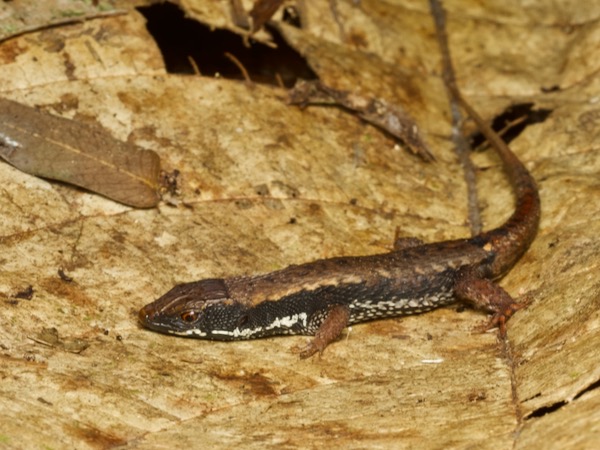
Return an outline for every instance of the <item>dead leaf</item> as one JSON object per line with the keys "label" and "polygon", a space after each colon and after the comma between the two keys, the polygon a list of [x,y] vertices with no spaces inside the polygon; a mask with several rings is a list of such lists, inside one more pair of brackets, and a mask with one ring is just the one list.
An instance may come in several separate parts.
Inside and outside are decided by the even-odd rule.
{"label": "dead leaf", "polygon": [[0,157],[26,173],[62,181],[88,189],[125,204],[142,208],[155,207],[159,200],[158,185],[160,170],[160,159],[155,152],[138,148],[115,139],[102,129],[85,124],[39,112],[32,108],[6,99],[0,99]]}
{"label": "dead leaf", "polygon": [[68,339],[60,337],[57,329],[53,327],[44,328],[34,337],[29,338],[39,344],[48,346],[54,348],[60,349],[67,352],[79,354],[89,347],[90,343],[85,340],[76,338]]}
{"label": "dead leaf", "polygon": [[252,33],[260,29],[270,19],[283,3],[283,0],[256,0],[251,11],[250,11],[249,15],[252,19]]}

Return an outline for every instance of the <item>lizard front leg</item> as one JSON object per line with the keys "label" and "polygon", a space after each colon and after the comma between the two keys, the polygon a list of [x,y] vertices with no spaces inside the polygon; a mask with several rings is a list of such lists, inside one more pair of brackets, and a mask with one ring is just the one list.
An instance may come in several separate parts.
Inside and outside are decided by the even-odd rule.
{"label": "lizard front leg", "polygon": [[318,326],[317,330],[313,339],[305,346],[297,351],[302,359],[308,358],[318,352],[321,354],[327,346],[338,338],[349,323],[350,315],[350,308],[346,305],[335,304],[322,311],[316,313],[310,321],[317,321],[314,326]]}

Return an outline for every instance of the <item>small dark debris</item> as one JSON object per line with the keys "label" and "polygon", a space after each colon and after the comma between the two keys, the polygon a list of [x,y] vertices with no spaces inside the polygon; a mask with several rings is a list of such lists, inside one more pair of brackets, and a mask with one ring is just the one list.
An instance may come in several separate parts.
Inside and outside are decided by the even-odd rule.
{"label": "small dark debris", "polygon": [[163,191],[173,196],[178,196],[181,194],[179,184],[180,170],[175,169],[171,172],[161,171],[160,178],[160,185]]}
{"label": "small dark debris", "polygon": [[41,403],[45,405],[52,406],[53,406],[53,403],[46,400],[42,397],[38,397],[37,400]]}
{"label": "small dark debris", "polygon": [[550,93],[560,91],[560,86],[558,85],[551,85],[553,86],[546,87],[542,87],[541,90],[542,93]]}
{"label": "small dark debris", "polygon": [[54,327],[46,327],[34,337],[30,337],[34,342],[54,348],[60,349],[67,352],[79,354],[89,347],[90,343],[84,340],[76,338],[64,340],[60,338],[58,330]]}
{"label": "small dark debris", "polygon": [[58,269],[58,274],[61,280],[66,282],[69,283],[73,281],[73,278],[69,276],[65,273],[63,268],[62,267]]}
{"label": "small dark debris", "polygon": [[34,292],[35,292],[31,284],[25,289],[21,291],[20,291],[14,295],[14,298],[19,299],[31,300],[33,297]]}
{"label": "small dark debris", "polygon": [[487,395],[485,391],[481,391],[477,392],[473,392],[469,393],[467,397],[469,402],[477,402],[482,401],[487,399]]}
{"label": "small dark debris", "polygon": [[262,196],[262,197],[270,195],[270,192],[268,186],[265,184],[261,184],[259,185],[254,187],[254,191],[255,191],[257,195]]}

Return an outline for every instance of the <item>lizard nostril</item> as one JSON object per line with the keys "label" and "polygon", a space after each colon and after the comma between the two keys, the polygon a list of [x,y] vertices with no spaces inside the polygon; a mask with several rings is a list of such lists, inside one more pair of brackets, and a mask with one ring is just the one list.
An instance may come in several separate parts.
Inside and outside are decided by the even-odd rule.
{"label": "lizard nostril", "polygon": [[139,310],[138,317],[139,321],[143,324],[147,324],[149,320],[153,318],[155,314],[155,310],[150,303]]}

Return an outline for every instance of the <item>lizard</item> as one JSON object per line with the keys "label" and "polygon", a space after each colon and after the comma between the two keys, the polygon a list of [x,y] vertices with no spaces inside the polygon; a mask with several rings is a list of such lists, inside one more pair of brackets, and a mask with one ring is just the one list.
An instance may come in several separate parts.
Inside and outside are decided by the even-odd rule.
{"label": "lizard", "polygon": [[500,227],[466,238],[430,243],[424,243],[414,238],[397,238],[392,251],[368,256],[348,256],[329,258],[289,267],[266,274],[207,279],[177,285],[155,301],[143,307],[138,314],[140,324],[152,330],[173,335],[204,339],[229,341],[290,334],[315,335],[304,347],[298,350],[301,358],[307,358],[324,350],[330,343],[336,340],[347,326],[364,321],[421,313],[459,301],[467,302],[491,314],[486,330],[498,327],[501,336],[505,336],[507,320],[525,305],[514,300],[496,281],[508,272],[526,251],[534,239],[539,225],[541,207],[539,194],[534,178],[508,146],[456,90],[455,96],[501,159],[515,195],[515,206],[512,215]]}

